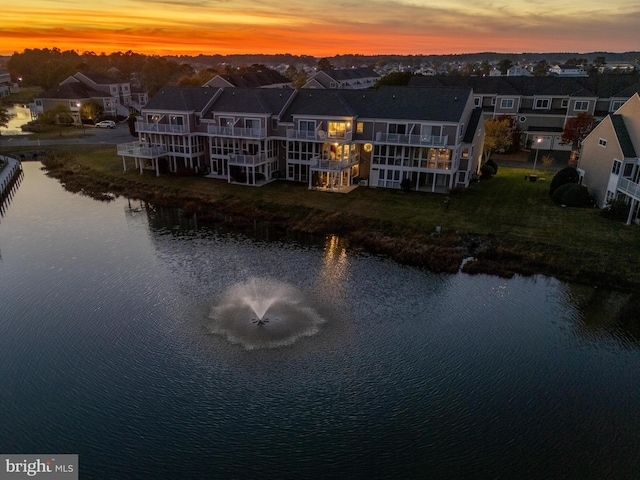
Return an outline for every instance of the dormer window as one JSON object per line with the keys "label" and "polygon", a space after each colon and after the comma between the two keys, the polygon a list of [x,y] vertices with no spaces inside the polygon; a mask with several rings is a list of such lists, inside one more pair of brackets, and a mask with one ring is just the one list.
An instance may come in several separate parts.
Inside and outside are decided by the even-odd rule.
{"label": "dormer window", "polygon": [[500,108],[503,109],[512,109],[514,105],[514,99],[502,99],[500,104]]}
{"label": "dormer window", "polygon": [[587,101],[576,101],[575,104],[575,108],[574,106],[575,111],[587,111],[589,108],[589,102]]}
{"label": "dormer window", "polygon": [[545,99],[536,99],[534,105],[534,109],[549,109],[551,103],[550,99],[549,99],[543,98]]}

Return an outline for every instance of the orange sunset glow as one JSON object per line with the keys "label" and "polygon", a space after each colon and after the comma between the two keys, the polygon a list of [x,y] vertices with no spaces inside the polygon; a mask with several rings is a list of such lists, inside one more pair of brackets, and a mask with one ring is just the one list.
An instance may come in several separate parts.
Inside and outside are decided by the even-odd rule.
{"label": "orange sunset glow", "polygon": [[131,50],[143,54],[172,55],[276,53],[306,54],[318,57],[342,54],[436,54],[486,52],[582,52],[605,51],[620,52],[638,50],[639,3],[635,0],[542,1],[538,2],[473,0],[420,0],[352,2],[327,2],[292,0],[279,3],[254,0],[223,1],[215,0],[113,0],[106,2],[43,0],[25,0],[4,5],[0,19],[0,56],[33,48],[53,48],[100,53]]}

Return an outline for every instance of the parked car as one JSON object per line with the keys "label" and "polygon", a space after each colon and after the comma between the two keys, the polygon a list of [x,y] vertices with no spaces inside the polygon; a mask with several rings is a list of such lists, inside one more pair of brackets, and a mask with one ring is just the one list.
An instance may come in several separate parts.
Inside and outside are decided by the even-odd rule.
{"label": "parked car", "polygon": [[112,129],[115,128],[116,125],[114,121],[110,120],[105,120],[95,124],[95,127],[98,128],[108,128]]}

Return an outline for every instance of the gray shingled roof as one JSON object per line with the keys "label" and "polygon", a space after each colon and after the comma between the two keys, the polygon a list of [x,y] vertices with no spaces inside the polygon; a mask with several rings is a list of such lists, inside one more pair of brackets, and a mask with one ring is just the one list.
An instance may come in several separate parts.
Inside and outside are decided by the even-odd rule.
{"label": "gray shingled roof", "polygon": [[560,96],[577,96],[607,98],[616,97],[628,98],[634,93],[640,91],[640,77],[636,75],[605,74],[591,77],[517,77],[504,76],[498,77],[440,76],[413,76],[410,81],[410,86],[471,86],[476,94],[516,95],[531,96],[537,95]]}
{"label": "gray shingled roof", "polygon": [[212,118],[212,112],[245,113],[252,113],[276,115],[280,113],[289,99],[295,94],[295,90],[285,89],[270,89],[258,88],[248,89],[226,88],[221,93],[212,106],[212,108],[205,114],[205,118]]}
{"label": "gray shingled roof", "polygon": [[324,72],[332,78],[338,81],[354,80],[373,77],[378,78],[381,76],[372,69],[368,67],[358,67],[360,68],[342,69],[338,69],[324,70]]}
{"label": "gray shingled roof", "polygon": [[220,76],[236,88],[254,88],[263,87],[280,84],[289,84],[292,82],[275,70],[266,70],[258,72],[250,72],[239,74],[224,74]]}
{"label": "gray shingled roof", "polygon": [[35,96],[38,99],[82,99],[93,98],[110,97],[110,94],[102,91],[95,90],[79,82],[69,82],[71,83],[60,84],[57,88],[45,91]]}
{"label": "gray shingled roof", "polygon": [[158,91],[150,100],[144,108],[146,110],[161,110],[174,111],[199,112],[203,110],[214,95],[218,92],[218,88],[198,87],[183,87],[165,86]]}
{"label": "gray shingled roof", "polygon": [[300,90],[283,116],[282,121],[293,122],[293,115],[304,115],[333,117],[348,116],[353,117],[404,120],[419,120],[449,122],[459,122],[471,92],[471,88],[434,88],[384,87],[376,90],[353,90],[337,89],[323,90],[317,89]]}
{"label": "gray shingled roof", "polygon": [[636,152],[627,129],[622,115],[612,114],[611,119],[617,138],[622,150],[623,154],[626,158],[633,158],[637,157]]}

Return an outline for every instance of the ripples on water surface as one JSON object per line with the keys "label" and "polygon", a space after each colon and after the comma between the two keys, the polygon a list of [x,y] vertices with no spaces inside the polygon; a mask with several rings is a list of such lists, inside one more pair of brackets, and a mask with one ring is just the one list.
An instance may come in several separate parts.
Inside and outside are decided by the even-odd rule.
{"label": "ripples on water surface", "polygon": [[[107,204],[64,192],[56,181],[44,177],[36,164],[25,164],[25,179],[0,225],[0,401],[0,452],[80,453],[81,478],[631,478],[640,474],[638,342],[629,332],[607,329],[597,298],[605,298],[608,311],[622,297],[567,285],[543,277],[504,279],[483,276],[437,275],[367,256],[351,256],[335,238],[316,245],[251,240],[240,235],[203,229],[187,218],[180,221],[169,212],[148,213],[123,199]],[[255,278],[269,279],[297,290],[323,320],[316,332],[287,346],[249,350],[211,333],[211,314],[228,296],[229,289]]]}

